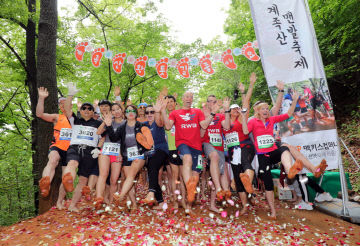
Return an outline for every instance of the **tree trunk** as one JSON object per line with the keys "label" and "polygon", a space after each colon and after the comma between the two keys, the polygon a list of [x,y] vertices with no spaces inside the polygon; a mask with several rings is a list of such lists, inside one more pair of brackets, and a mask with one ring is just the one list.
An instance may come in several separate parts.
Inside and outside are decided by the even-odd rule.
{"label": "tree trunk", "polygon": [[[57,91],[56,70],[56,50],[57,28],[57,0],[41,0],[40,7],[40,16],[38,28],[37,66],[37,86],[42,86],[47,88],[49,92],[49,96],[46,100],[45,104],[44,111],[48,113],[58,113]],[[39,119],[36,124],[36,131],[34,132],[34,136],[36,143],[35,157],[33,161],[34,184],[37,185],[43,169],[46,165],[48,160],[48,149],[53,136],[53,124]],[[35,199],[39,199],[39,209],[38,211],[40,214],[46,212],[56,202],[59,185],[59,172],[57,172],[53,180],[50,194],[48,198],[42,199],[37,193]]]}

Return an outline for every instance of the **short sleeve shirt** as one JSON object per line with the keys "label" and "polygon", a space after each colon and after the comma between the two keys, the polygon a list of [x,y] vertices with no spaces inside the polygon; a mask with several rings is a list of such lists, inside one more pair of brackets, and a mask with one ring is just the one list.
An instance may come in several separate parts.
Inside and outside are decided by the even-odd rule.
{"label": "short sleeve shirt", "polygon": [[201,129],[200,122],[206,119],[203,113],[200,109],[192,108],[190,109],[181,109],[172,111],[169,116],[169,119],[173,121],[176,129],[175,140],[176,147],[182,144],[185,144],[193,148],[202,151],[202,144],[200,134],[200,127]]}
{"label": "short sleeve shirt", "polygon": [[223,131],[221,123],[225,118],[224,114],[216,114],[213,118],[213,119],[209,125],[202,139],[203,144],[204,143],[209,143],[213,145],[215,149],[219,150],[220,151],[224,151],[223,140]]}
{"label": "short sleeve shirt", "polygon": [[277,149],[273,136],[274,126],[275,123],[280,122],[289,118],[288,114],[281,114],[281,115],[269,117],[266,121],[265,124],[259,119],[255,118],[251,119],[248,123],[248,130],[253,133],[254,141],[254,143],[257,153],[260,154],[271,152]]}

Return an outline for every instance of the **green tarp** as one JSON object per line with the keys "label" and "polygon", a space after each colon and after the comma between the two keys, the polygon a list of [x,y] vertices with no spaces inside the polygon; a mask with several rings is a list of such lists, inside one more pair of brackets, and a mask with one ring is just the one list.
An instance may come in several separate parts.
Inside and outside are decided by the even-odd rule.
{"label": "green tarp", "polygon": [[[341,186],[339,172],[325,172],[323,180],[321,186],[325,191],[330,193],[332,197],[337,197],[338,192],[341,191]],[[316,194],[314,190],[308,186],[307,185],[308,189],[309,201],[313,202]],[[279,179],[280,175],[280,170],[278,169],[273,169],[271,171],[273,179]],[[312,179],[313,179],[318,183],[320,182],[320,178],[315,178],[312,173],[308,173],[307,176]],[[346,172],[346,178],[348,186],[348,189],[351,189],[351,185],[348,172],[347,174]]]}

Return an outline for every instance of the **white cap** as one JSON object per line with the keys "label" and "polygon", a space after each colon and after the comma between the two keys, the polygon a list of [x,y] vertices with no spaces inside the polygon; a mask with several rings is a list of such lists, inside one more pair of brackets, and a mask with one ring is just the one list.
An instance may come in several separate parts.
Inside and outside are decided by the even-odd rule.
{"label": "white cap", "polygon": [[232,104],[230,107],[230,109],[236,108],[240,108],[241,107],[237,104]]}

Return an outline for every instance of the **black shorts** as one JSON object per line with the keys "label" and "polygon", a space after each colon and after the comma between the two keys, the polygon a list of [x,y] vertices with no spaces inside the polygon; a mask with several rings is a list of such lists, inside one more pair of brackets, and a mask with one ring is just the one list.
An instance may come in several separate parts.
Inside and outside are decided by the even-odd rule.
{"label": "black shorts", "polygon": [[281,163],[281,156],[283,152],[288,151],[289,151],[288,147],[284,146],[280,146],[279,148],[275,150],[265,154],[258,154],[259,168],[259,170],[266,171],[268,165],[270,169],[272,166],[272,165],[279,163],[280,161]]}
{"label": "black shorts", "polygon": [[182,165],[182,161],[179,155],[177,150],[170,150],[169,152],[168,159],[168,163],[176,165]]}
{"label": "black shorts", "polygon": [[59,148],[55,146],[53,146],[49,148],[49,154],[52,151],[57,151],[60,157],[59,164],[60,162],[61,166],[65,166],[67,165],[67,161],[65,160],[67,160],[66,155],[67,157],[67,151],[62,150]]}
{"label": "black shorts", "polygon": [[78,175],[81,176],[88,178],[91,175],[99,175],[98,158],[93,159],[91,152],[94,148],[95,147],[89,147],[81,148],[81,146],[77,145],[71,145],[68,150],[67,153],[67,163],[72,160],[76,160],[79,164],[78,169]]}
{"label": "black shorts", "polygon": [[294,112],[298,112],[302,109],[300,107],[296,107],[294,111]]}
{"label": "black shorts", "polygon": [[[241,163],[237,163],[235,164],[240,164],[242,171],[243,172],[248,169],[253,170],[255,169],[252,166],[252,162],[254,158],[255,154],[255,149],[253,144],[251,143],[248,144],[246,144],[242,147],[241,148]],[[229,159],[231,164],[234,165],[231,162],[234,151],[234,149],[239,148],[239,146],[229,147]]]}

